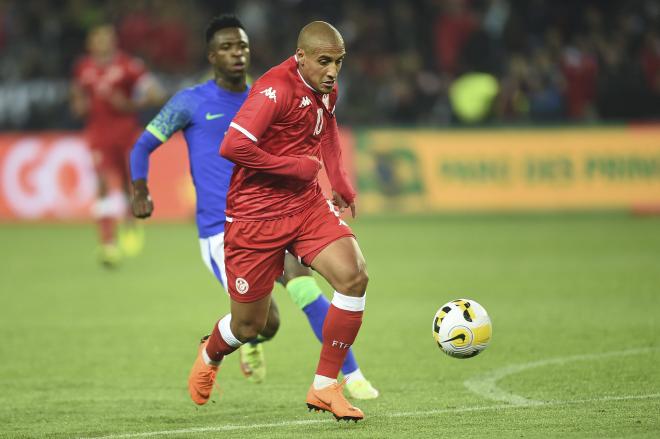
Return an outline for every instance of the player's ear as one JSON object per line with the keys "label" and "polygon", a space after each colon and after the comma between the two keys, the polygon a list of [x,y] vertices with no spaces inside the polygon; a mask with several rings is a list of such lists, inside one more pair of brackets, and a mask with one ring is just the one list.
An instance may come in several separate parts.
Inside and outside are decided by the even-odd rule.
{"label": "player's ear", "polygon": [[301,48],[297,48],[296,51],[296,57],[298,61],[299,66],[304,66],[305,54],[304,50]]}
{"label": "player's ear", "polygon": [[207,59],[209,62],[209,63],[213,65],[215,62],[216,57],[216,53],[213,51],[209,49],[207,53]]}

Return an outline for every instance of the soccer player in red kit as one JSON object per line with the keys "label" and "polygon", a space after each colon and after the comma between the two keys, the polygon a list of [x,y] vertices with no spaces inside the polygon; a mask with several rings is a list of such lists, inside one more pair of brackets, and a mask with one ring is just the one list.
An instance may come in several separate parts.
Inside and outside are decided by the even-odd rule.
{"label": "soccer player in red kit", "polygon": [[[86,118],[85,137],[91,149],[98,180],[98,197],[93,209],[98,225],[101,245],[99,255],[101,262],[106,266],[114,266],[121,260],[121,252],[117,243],[117,221],[127,218],[128,170],[128,153],[141,131],[141,125],[138,120],[137,110],[162,102],[163,94],[153,77],[148,74],[142,61],[117,50],[115,30],[109,25],[100,25],[90,30],[87,40],[88,55],[81,58],[74,67],[74,78],[71,88],[71,106],[75,115]],[[133,227],[127,227],[122,237],[122,251],[129,254],[138,251],[141,246],[141,236]]]}
{"label": "soccer player in red kit", "polygon": [[[358,420],[364,416],[361,410],[351,405],[343,396],[342,387],[336,380],[347,350],[353,343],[361,325],[368,279],[365,260],[350,228],[338,215],[348,206],[355,217],[354,191],[342,166],[337,124],[334,114],[337,97],[337,79],[345,54],[344,42],[338,31],[328,23],[317,21],[305,26],[299,34],[296,54],[270,70],[255,82],[247,99],[231,123],[220,150],[222,156],[236,163],[227,197],[227,224],[225,230],[225,259],[228,287],[231,298],[231,313],[221,318],[213,328],[211,336],[202,343],[189,379],[190,394],[196,404],[208,402],[221,360],[246,342],[256,337],[265,325],[271,301],[270,293],[275,279],[282,274],[286,249],[323,276],[336,289],[324,323],[320,360],[306,399],[308,408],[332,412],[337,419]],[[333,190],[333,201],[323,198],[317,177],[323,162]]]}

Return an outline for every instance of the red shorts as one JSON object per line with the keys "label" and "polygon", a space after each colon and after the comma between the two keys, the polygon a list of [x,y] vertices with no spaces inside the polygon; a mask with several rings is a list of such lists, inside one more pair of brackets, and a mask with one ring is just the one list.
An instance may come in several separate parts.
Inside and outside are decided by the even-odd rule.
{"label": "red shorts", "polygon": [[350,228],[341,218],[332,203],[321,196],[304,210],[294,215],[272,220],[256,221],[246,221],[234,220],[225,224],[225,263],[228,291],[233,300],[240,302],[254,302],[270,294],[276,280],[284,271],[285,249],[296,256],[306,265],[310,265],[316,256],[331,243],[343,237],[355,237]]}
{"label": "red shorts", "polygon": [[128,166],[128,158],[130,152],[139,135],[139,131],[122,129],[114,133],[107,133],[103,136],[97,132],[88,132],[86,138],[92,153],[96,171],[100,173],[113,172],[123,175],[126,173]]}

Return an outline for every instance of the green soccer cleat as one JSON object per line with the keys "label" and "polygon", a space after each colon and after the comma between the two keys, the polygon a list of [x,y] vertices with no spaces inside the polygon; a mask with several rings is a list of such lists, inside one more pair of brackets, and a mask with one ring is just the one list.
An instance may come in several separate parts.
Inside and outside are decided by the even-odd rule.
{"label": "green soccer cleat", "polygon": [[144,243],[145,239],[143,226],[139,224],[134,223],[132,224],[127,224],[120,227],[118,234],[120,247],[124,255],[130,257],[134,257],[141,253],[144,247]]}
{"label": "green soccer cleat", "polygon": [[245,377],[250,381],[254,383],[260,383],[265,380],[266,370],[263,348],[263,344],[261,343],[256,344],[246,343],[240,347],[240,367]]}
{"label": "green soccer cleat", "polygon": [[351,382],[346,383],[345,387],[350,397],[356,399],[364,400],[377,398],[379,395],[379,391],[373,387],[369,381],[365,379],[360,379],[356,380],[352,380]]}
{"label": "green soccer cleat", "polygon": [[116,244],[102,244],[98,249],[97,253],[99,262],[106,268],[117,268],[120,263],[122,258],[122,254],[119,248]]}

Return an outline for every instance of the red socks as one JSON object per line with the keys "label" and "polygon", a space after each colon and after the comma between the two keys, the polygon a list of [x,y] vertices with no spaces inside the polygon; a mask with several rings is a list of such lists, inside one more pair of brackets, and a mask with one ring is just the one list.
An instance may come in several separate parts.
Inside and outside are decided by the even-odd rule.
{"label": "red socks", "polygon": [[211,362],[219,364],[225,356],[231,353],[241,346],[241,342],[237,340],[231,331],[230,326],[231,318],[231,314],[228,314],[217,322],[209,338],[206,348],[206,354]]}
{"label": "red socks", "polygon": [[349,349],[355,340],[362,322],[363,311],[364,307],[364,301],[362,301],[362,310],[354,311],[343,309],[336,306],[337,292],[334,297],[326,316],[322,332],[323,340],[319,363],[317,369],[316,374],[331,378],[336,379]]}

